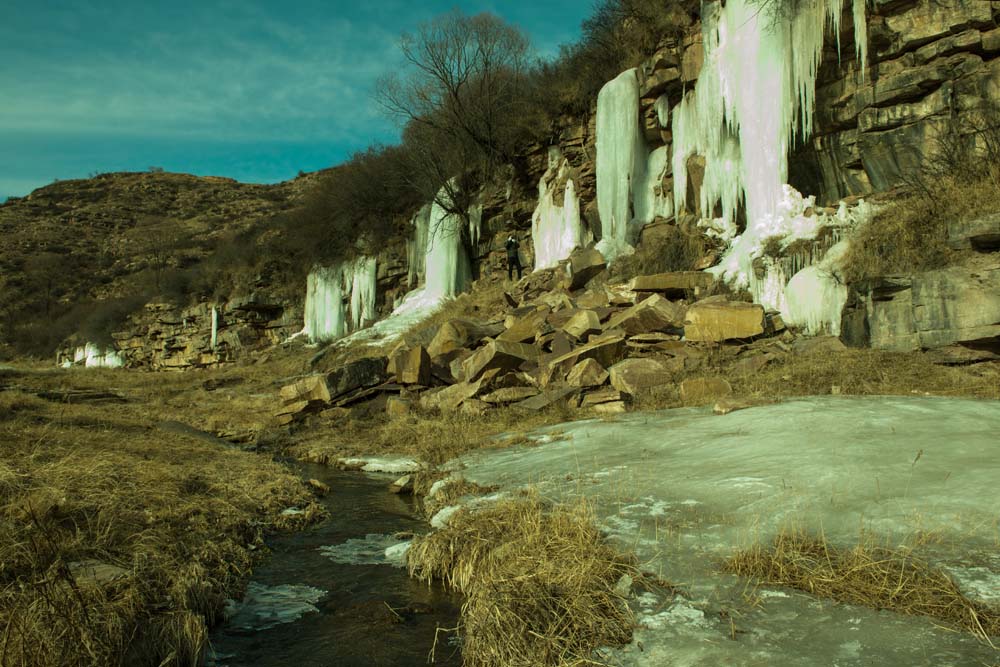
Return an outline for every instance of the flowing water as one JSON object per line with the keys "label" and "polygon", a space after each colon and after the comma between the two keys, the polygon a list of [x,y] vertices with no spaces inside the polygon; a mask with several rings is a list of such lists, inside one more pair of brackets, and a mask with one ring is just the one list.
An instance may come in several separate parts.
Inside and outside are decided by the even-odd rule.
{"label": "flowing water", "polygon": [[[410,579],[403,568],[386,560],[385,548],[402,543],[394,534],[426,531],[427,525],[417,517],[411,500],[387,492],[392,476],[338,471],[321,466],[302,464],[301,475],[325,482],[333,490],[322,502],[330,512],[330,519],[303,531],[271,538],[269,558],[255,571],[243,601],[231,605],[229,620],[212,634],[207,667],[326,667],[426,665],[438,628],[452,628],[457,624],[459,600],[450,594]],[[451,635],[442,632],[435,653],[434,665],[461,665],[460,654],[448,640]]]}

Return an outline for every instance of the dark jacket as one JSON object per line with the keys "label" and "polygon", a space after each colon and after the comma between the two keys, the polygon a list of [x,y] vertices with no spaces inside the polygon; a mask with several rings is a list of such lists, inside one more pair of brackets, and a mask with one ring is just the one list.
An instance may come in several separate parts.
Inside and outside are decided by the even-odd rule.
{"label": "dark jacket", "polygon": [[519,256],[519,245],[517,241],[512,238],[508,238],[505,245],[508,261],[518,260]]}

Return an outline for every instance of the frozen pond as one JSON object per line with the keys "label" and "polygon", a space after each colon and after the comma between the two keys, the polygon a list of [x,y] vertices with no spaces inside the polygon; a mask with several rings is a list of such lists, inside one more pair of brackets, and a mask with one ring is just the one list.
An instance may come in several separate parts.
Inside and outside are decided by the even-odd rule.
{"label": "frozen pond", "polygon": [[499,484],[503,491],[534,484],[546,498],[564,501],[583,494],[594,501],[603,529],[623,546],[635,548],[645,570],[657,572],[683,589],[690,599],[644,594],[634,602],[640,625],[634,644],[610,656],[613,662],[634,665],[932,665],[936,667],[999,664],[1000,652],[970,636],[939,627],[930,620],[844,605],[779,588],[752,588],[745,580],[720,573],[720,562],[740,547],[758,539],[769,541],[783,525],[824,533],[832,544],[850,546],[868,532],[891,544],[919,544],[918,554],[949,570],[969,596],[1000,603],[1000,402],[925,398],[819,397],[716,416],[701,408],[630,414],[614,421],[587,421],[551,427],[540,445],[474,452],[454,463],[454,474],[480,484]]}

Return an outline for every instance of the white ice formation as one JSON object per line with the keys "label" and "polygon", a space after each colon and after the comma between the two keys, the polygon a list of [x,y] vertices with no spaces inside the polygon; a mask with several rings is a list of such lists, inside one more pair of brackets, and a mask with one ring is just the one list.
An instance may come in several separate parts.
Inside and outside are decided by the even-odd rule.
{"label": "white ice formation", "polygon": [[[332,266],[314,268],[307,277],[307,285],[303,333],[313,342],[322,342],[335,340],[374,321],[376,314],[376,283],[377,279],[376,262],[374,258],[362,256],[345,263]],[[345,298],[349,300],[349,306],[345,304]]]}
{"label": "white ice formation", "polygon": [[106,347],[87,342],[84,346],[79,346],[75,349],[72,361],[67,359],[62,362],[62,367],[67,368],[74,366],[83,366],[87,368],[122,368],[125,364],[124,354],[111,346]]}
{"label": "white ice formation", "polygon": [[[532,239],[534,250],[534,271],[555,267],[559,261],[568,258],[574,248],[582,246],[584,242],[584,230],[581,222],[579,197],[576,193],[574,182],[569,176],[569,164],[558,147],[550,147],[548,158],[548,168],[539,181],[538,190],[538,203],[532,217]],[[559,183],[565,183],[561,202],[555,201]]]}
{"label": "white ice formation", "polygon": [[673,211],[673,202],[669,193],[662,193],[659,186],[669,166],[666,147],[650,152],[643,136],[639,114],[639,85],[635,68],[624,72],[603,87],[598,96],[596,127],[596,161],[597,199],[601,225],[601,239],[596,248],[610,261],[621,255],[630,254],[639,229],[658,215],[669,216]]}
{"label": "white ice formation", "polygon": [[[812,130],[816,77],[827,32],[839,37],[840,21],[845,2],[852,2],[859,67],[865,68],[867,43],[865,0],[812,0],[802,3],[789,19],[776,20],[752,0],[729,0],[723,8],[718,3],[706,4],[703,19],[704,64],[695,86],[672,112],[674,196],[679,208],[687,202],[687,161],[696,154],[704,157],[706,164],[698,205],[703,218],[712,218],[717,210],[722,215],[711,222],[714,232],[732,243],[726,255],[713,272],[737,287],[748,287],[756,300],[766,307],[784,311],[784,282],[793,275],[766,272],[762,278],[755,275],[753,260],[760,258],[769,238],[787,247],[797,240],[814,239],[826,225],[848,226],[867,211],[847,213],[842,209],[836,216],[810,215],[815,200],[805,199],[787,184],[789,148],[797,138],[806,139]],[[747,220],[746,230],[737,237],[736,214],[742,204]],[[796,283],[796,299],[808,283],[818,287],[813,272]],[[826,287],[812,298],[840,292]]]}

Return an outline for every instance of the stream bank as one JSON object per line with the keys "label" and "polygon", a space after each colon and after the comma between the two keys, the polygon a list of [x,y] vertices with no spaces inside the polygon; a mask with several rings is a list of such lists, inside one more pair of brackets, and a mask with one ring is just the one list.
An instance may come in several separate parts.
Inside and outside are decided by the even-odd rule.
{"label": "stream bank", "polygon": [[[428,525],[419,518],[411,498],[388,493],[386,488],[397,476],[375,473],[349,472],[315,464],[302,463],[294,465],[304,479],[314,478],[330,486],[331,492],[319,500],[329,512],[329,518],[296,534],[273,536],[269,541],[270,556],[254,573],[243,601],[229,605],[227,622],[213,631],[206,667],[326,667],[426,665],[438,628],[454,628],[458,621],[460,599],[436,586],[430,587],[409,578],[399,558],[387,561],[385,548],[405,542],[397,537],[426,531]],[[441,633],[433,665],[461,665],[461,654],[448,640],[449,633]]]}

